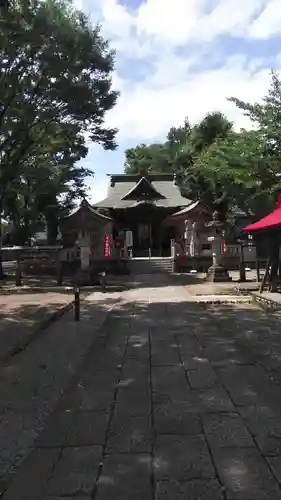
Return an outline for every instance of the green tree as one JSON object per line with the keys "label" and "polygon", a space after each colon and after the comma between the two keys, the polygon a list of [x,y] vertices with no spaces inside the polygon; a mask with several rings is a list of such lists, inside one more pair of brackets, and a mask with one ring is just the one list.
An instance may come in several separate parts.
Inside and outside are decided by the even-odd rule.
{"label": "green tree", "polygon": [[281,166],[280,162],[281,144],[281,83],[277,74],[272,71],[272,78],[269,90],[261,103],[247,103],[233,97],[229,99],[235,103],[244,114],[249,117],[255,127],[250,131],[243,130],[239,133],[230,132],[226,136],[221,138],[199,156],[194,165],[195,169],[199,172],[203,172],[217,186],[222,186],[222,196],[226,201],[228,206],[235,205],[242,209],[247,213],[253,213],[259,218],[274,207],[275,192],[280,188],[280,180]]}
{"label": "green tree", "polygon": [[[280,187],[281,161],[281,83],[280,78],[276,72],[272,70],[271,77],[271,82],[267,93],[261,103],[255,103],[253,104],[245,102],[233,97],[230,98],[243,113],[250,118],[258,135],[258,141],[260,145],[260,160],[263,164],[263,168],[259,172],[258,180],[267,190],[271,194],[276,192]],[[255,168],[253,175],[256,175]]]}
{"label": "green tree", "polygon": [[183,126],[177,127],[172,127],[169,131],[166,139],[165,146],[168,150],[172,158],[176,157],[183,147],[184,147],[188,144],[190,140],[190,136],[192,128],[189,122],[188,118],[185,118]]}
{"label": "green tree", "polygon": [[183,194],[188,197],[195,198],[201,198],[207,204],[213,203],[214,195],[214,185],[208,177],[193,166],[198,156],[220,138],[226,137],[233,125],[225,118],[223,114],[217,112],[207,114],[199,123],[192,127],[186,117],[183,126],[177,127],[171,127],[164,142],[150,145],[143,144],[125,151],[125,173],[142,173],[157,172],[161,173],[168,172],[176,173],[177,177],[177,181]]}
{"label": "green tree", "polygon": [[[47,238],[49,244],[53,244],[56,240],[58,229],[58,220],[61,215],[66,213],[73,208],[75,199],[85,197],[86,193],[85,183],[84,182],[87,177],[93,175],[91,171],[80,166],[78,162],[81,158],[85,157],[88,151],[84,143],[84,137],[77,135],[76,127],[72,125],[64,125],[56,128],[56,139],[50,144],[45,146],[40,153],[38,150],[36,155],[33,159],[29,158],[29,162],[25,168],[25,173],[23,177],[20,192],[25,193],[25,197],[29,210],[30,218],[23,221],[26,229],[25,233],[31,235],[34,229],[39,221],[44,221],[47,228]],[[27,185],[29,190],[27,197],[26,194]]]}
{"label": "green tree", "polygon": [[[0,214],[6,210],[5,202],[14,198],[10,190],[22,184],[27,165],[34,164],[38,155],[42,157],[47,137],[51,144],[54,139],[53,133],[57,126],[74,126],[80,139],[85,133],[91,141],[98,142],[106,149],[114,149],[116,130],[106,127],[104,123],[105,113],[115,105],[118,95],[112,88],[111,75],[114,68],[114,54],[101,35],[99,26],[92,27],[86,16],[73,8],[67,0],[47,0],[43,2],[36,0],[13,0],[9,8],[1,7],[0,18],[0,207]],[[73,147],[68,145],[69,151]]]}
{"label": "green tree", "polygon": [[170,172],[171,168],[169,152],[168,151],[163,144],[159,143],[149,145],[141,144],[135,147],[136,148],[131,148],[125,151],[125,163],[124,167],[125,173],[130,174],[140,174],[145,175],[152,172],[159,173]]}
{"label": "green tree", "polygon": [[[238,207],[249,214],[256,212],[260,203],[262,197],[266,196],[266,158],[262,156],[262,146],[258,132],[254,131],[243,131],[239,133],[230,132],[227,137],[220,139],[199,155],[195,163],[193,168],[208,178],[213,188],[213,197],[212,202],[213,206],[220,205],[226,213],[230,207]],[[261,182],[262,171],[264,174],[264,181]]]}
{"label": "green tree", "polygon": [[212,113],[208,113],[198,124],[193,127],[191,139],[192,144],[192,148],[195,155],[199,154],[208,148],[219,139],[225,138],[232,129],[233,125],[222,113],[218,112],[214,112]]}
{"label": "green tree", "polygon": [[220,203],[219,200],[222,196],[218,196],[217,184],[214,184],[213,179],[206,174],[208,173],[194,167],[200,154],[208,151],[208,149],[220,139],[226,137],[232,129],[232,125],[222,113],[218,112],[213,112],[206,115],[200,122],[189,129],[184,145],[180,149],[176,158],[177,169],[179,172],[179,177],[183,193],[188,197],[200,199],[208,206],[213,207],[215,200]]}

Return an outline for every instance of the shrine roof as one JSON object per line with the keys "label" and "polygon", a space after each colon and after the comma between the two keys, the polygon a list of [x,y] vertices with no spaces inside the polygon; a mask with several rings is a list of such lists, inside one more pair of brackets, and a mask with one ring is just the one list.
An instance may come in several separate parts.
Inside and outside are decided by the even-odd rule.
{"label": "shrine roof", "polygon": [[104,208],[123,209],[135,206],[137,201],[143,200],[142,195],[142,188],[146,190],[149,195],[149,202],[158,207],[168,208],[188,206],[192,201],[182,196],[179,188],[176,184],[174,174],[149,174],[144,176],[140,175],[114,174],[110,176],[109,186],[107,194],[107,198],[95,204],[94,207],[99,208]]}
{"label": "shrine roof", "polygon": [[191,202],[188,206],[175,213],[170,216],[174,218],[175,218],[179,216],[182,216],[189,213],[199,206],[200,205],[200,201],[194,201],[196,202]]}
{"label": "shrine roof", "polygon": [[88,211],[90,215],[92,215],[96,218],[104,221],[104,222],[113,220],[111,218],[101,213],[97,210],[84,199],[81,203],[79,207],[72,212],[72,213],[65,217],[64,218],[63,220],[68,220],[83,210],[87,210]]}

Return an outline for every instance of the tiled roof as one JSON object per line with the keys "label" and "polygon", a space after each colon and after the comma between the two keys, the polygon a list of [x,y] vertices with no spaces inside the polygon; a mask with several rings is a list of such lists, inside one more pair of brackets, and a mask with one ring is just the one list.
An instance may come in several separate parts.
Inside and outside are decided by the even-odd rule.
{"label": "tiled roof", "polygon": [[64,217],[63,221],[66,221],[79,213],[80,211],[85,209],[89,211],[92,215],[98,219],[106,221],[110,221],[113,220],[109,217],[108,217],[101,213],[97,210],[84,199],[81,203],[79,207],[72,212],[72,213],[65,217]]}
{"label": "tiled roof", "polygon": [[[95,208],[111,208],[115,209],[122,208],[129,208],[135,206],[139,200],[133,196],[134,188],[143,177],[140,175],[129,175],[123,174],[121,175],[111,175],[110,177],[107,198],[94,205]],[[148,201],[157,207],[169,208],[187,206],[192,202],[181,195],[179,187],[175,183],[173,174],[150,174],[145,177],[151,186],[153,191],[155,191],[155,199],[151,199]],[[129,199],[123,199],[124,197],[127,198],[128,193],[130,193]],[[158,192],[161,196],[157,196]]]}

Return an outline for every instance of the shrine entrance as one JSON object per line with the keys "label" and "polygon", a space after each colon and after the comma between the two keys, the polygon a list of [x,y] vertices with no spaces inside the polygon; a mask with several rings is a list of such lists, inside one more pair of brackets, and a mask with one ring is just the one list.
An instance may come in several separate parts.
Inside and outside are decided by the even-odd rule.
{"label": "shrine entrance", "polygon": [[107,198],[96,204],[96,208],[107,211],[107,214],[113,219],[114,234],[121,246],[128,235],[128,241],[133,240],[132,250],[133,256],[142,258],[157,257],[169,257],[171,253],[171,241],[175,234],[173,224],[164,226],[163,222],[174,213],[189,205],[191,201],[182,196],[174,174],[157,174],[149,173],[145,177],[140,174],[133,175],[125,174],[110,175],[110,180],[108,189]]}
{"label": "shrine entrance", "polygon": [[115,217],[116,227],[123,229],[132,231],[133,240],[132,255],[134,257],[169,257],[171,254],[171,240],[174,236],[174,228],[164,227],[163,228],[162,223],[167,214],[160,209],[156,209],[153,205],[147,204],[144,206],[116,213],[115,211]]}

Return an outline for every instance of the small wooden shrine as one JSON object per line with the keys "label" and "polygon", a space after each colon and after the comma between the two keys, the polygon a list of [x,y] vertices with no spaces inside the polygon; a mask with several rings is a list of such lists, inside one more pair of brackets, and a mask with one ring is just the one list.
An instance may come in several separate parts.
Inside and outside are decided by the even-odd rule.
{"label": "small wooden shrine", "polygon": [[64,260],[80,259],[81,269],[86,271],[98,267],[96,264],[99,263],[105,259],[104,252],[104,239],[106,234],[111,238],[112,230],[112,222],[111,218],[98,212],[84,199],[79,208],[74,212],[60,221],[60,227],[65,255]]}

